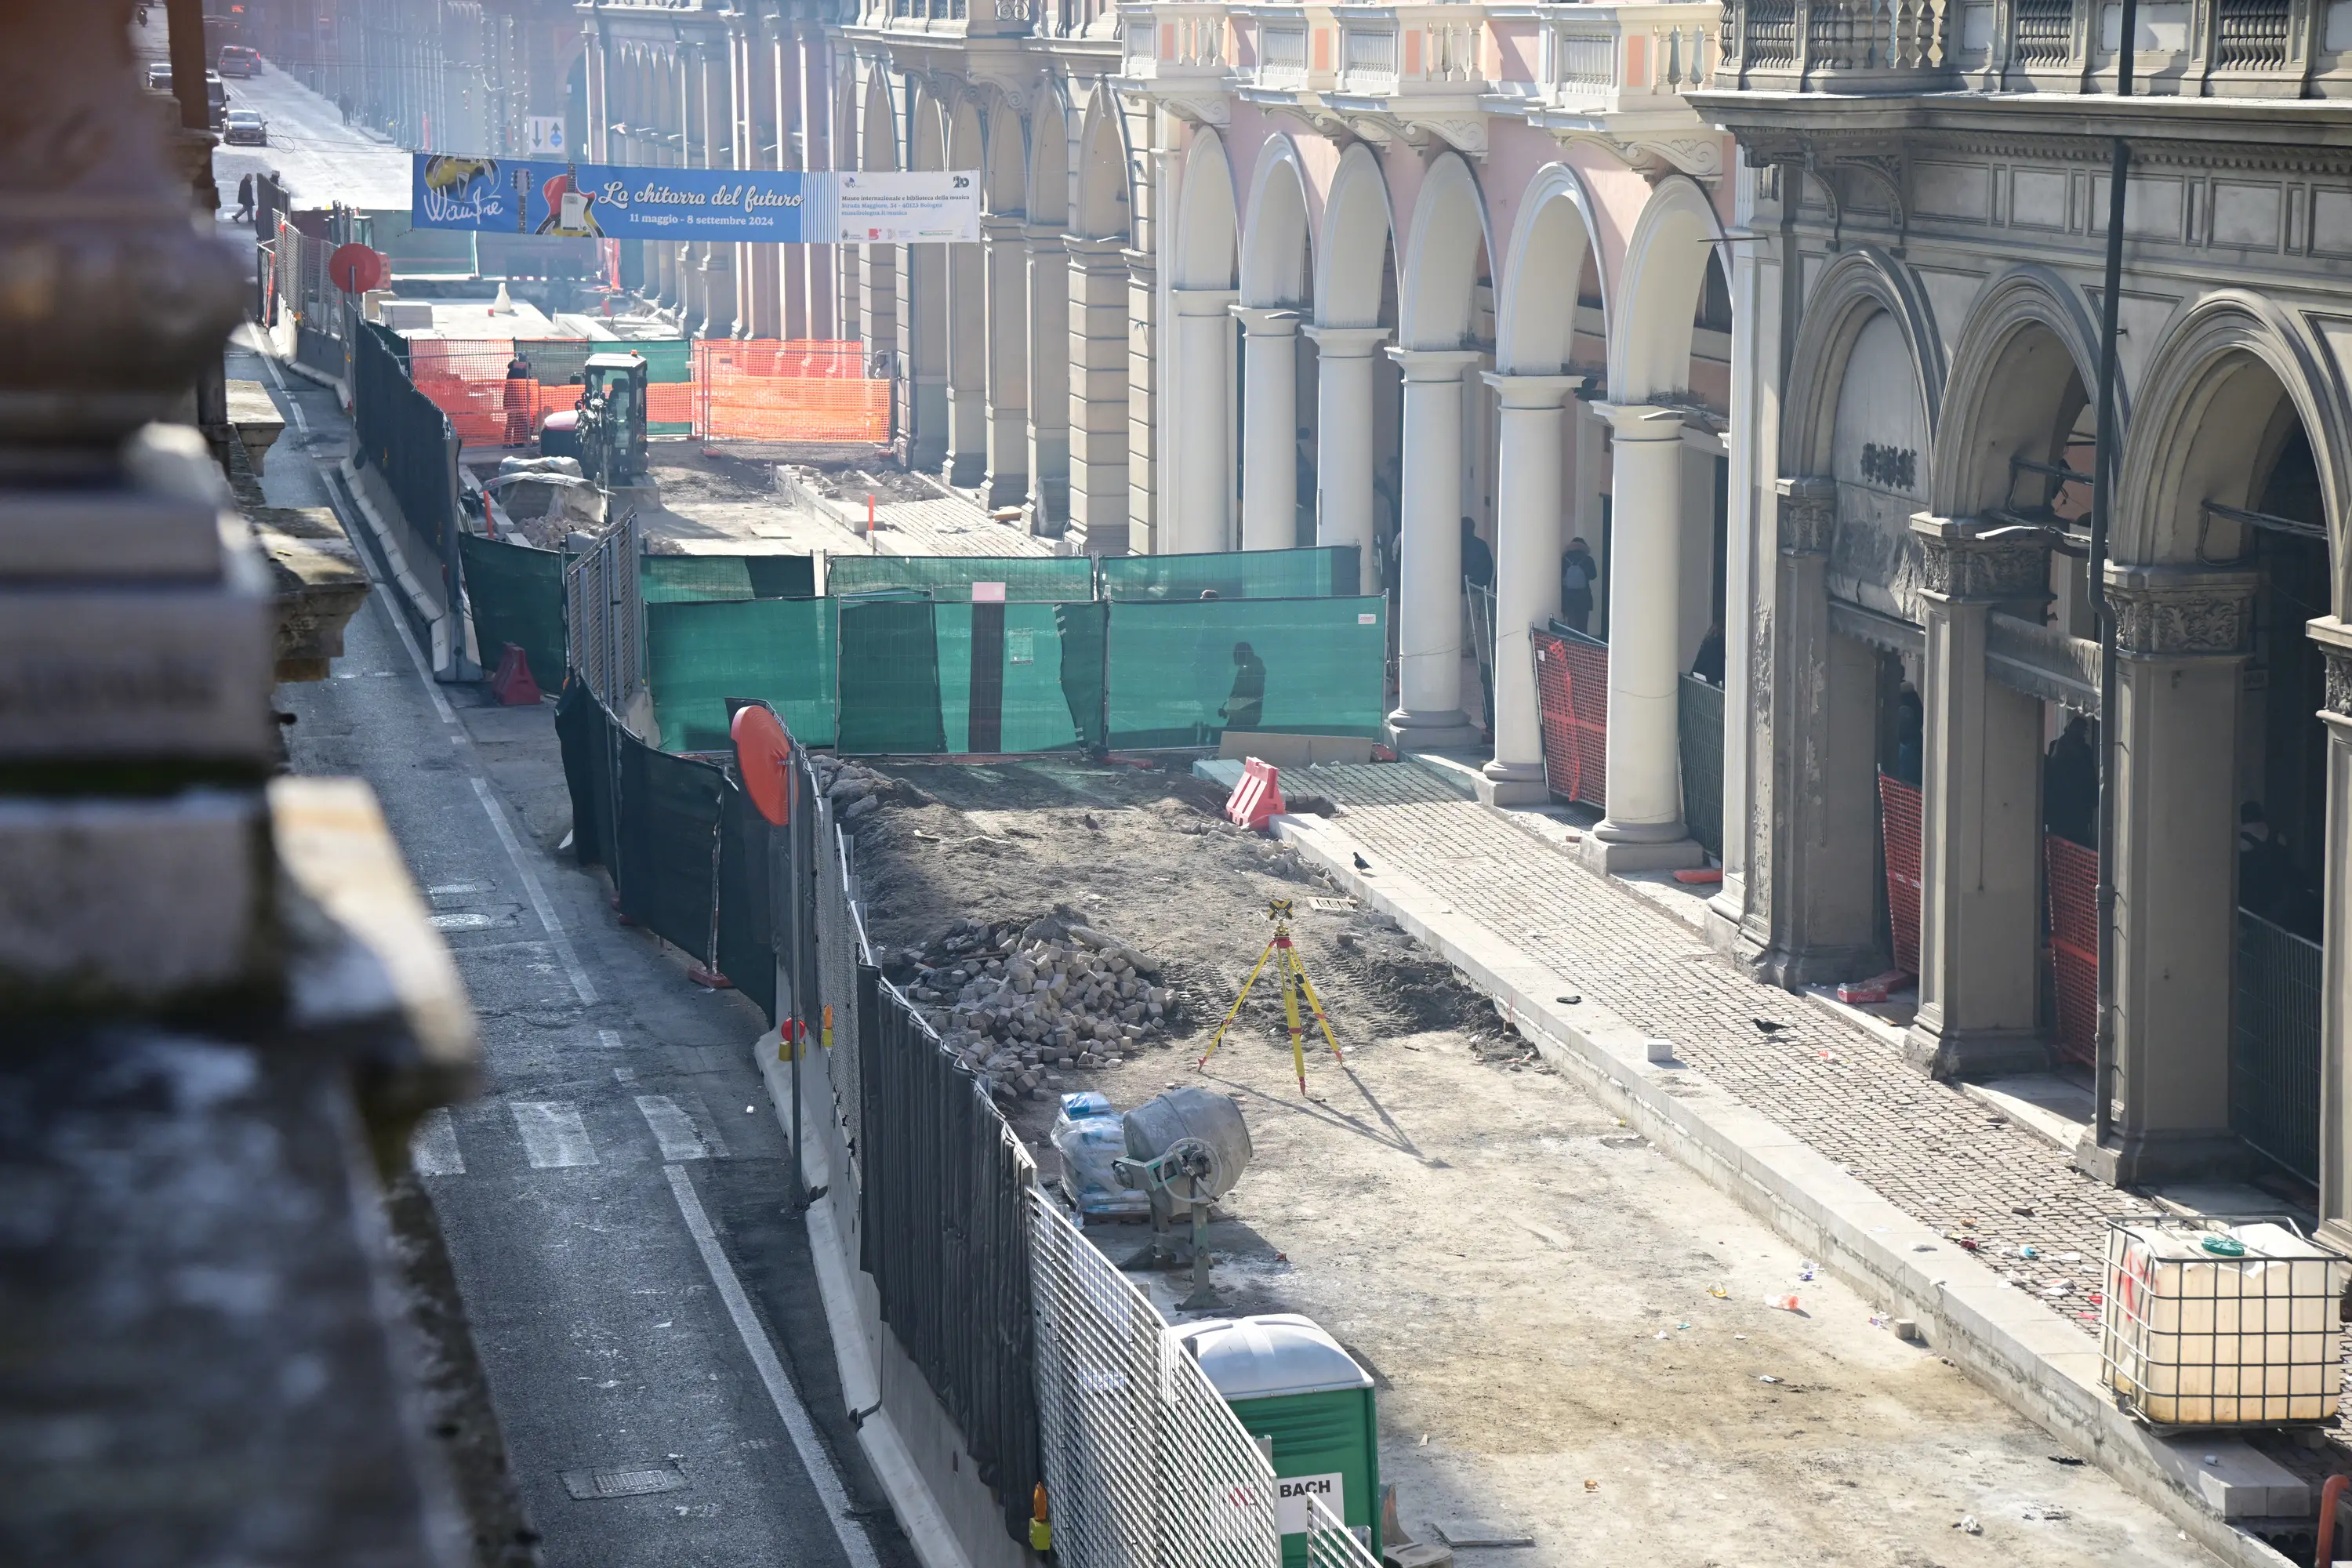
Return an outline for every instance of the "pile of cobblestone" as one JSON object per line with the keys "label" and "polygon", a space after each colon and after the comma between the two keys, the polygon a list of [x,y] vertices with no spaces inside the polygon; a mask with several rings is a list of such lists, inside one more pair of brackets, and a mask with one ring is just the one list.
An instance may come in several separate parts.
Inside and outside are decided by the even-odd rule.
{"label": "pile of cobblestone", "polygon": [[820,752],[811,752],[810,756],[819,787],[833,808],[835,821],[855,835],[868,827],[886,801],[909,805],[928,805],[928,798],[903,781],[893,779],[852,762]]}
{"label": "pile of cobblestone", "polygon": [[1087,926],[1057,915],[1027,923],[961,921],[922,950],[909,950],[905,958],[913,978],[908,994],[930,1017],[944,1044],[1001,1099],[1040,1099],[1058,1089],[1062,1072],[1103,1068],[1170,1045],[1168,1027],[1179,1019],[1181,1005],[1152,959]]}

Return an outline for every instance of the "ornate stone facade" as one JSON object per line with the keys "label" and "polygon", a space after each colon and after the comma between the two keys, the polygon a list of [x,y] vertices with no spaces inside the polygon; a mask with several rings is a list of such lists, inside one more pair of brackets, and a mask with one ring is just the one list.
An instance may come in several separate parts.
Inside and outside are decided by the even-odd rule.
{"label": "ornate stone facade", "polygon": [[2236,657],[2252,649],[2254,579],[2253,574],[2180,568],[2110,566],[2106,592],[2116,611],[2116,650],[2126,657],[2171,658],[2203,656]]}

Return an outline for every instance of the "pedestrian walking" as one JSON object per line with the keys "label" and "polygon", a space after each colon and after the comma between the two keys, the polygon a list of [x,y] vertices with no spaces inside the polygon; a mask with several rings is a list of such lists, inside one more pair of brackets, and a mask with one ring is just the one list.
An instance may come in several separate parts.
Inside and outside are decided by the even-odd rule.
{"label": "pedestrian walking", "polygon": [[1560,621],[1580,633],[1587,633],[1589,621],[1594,607],[1593,589],[1597,580],[1597,566],[1585,540],[1580,536],[1572,538],[1563,556],[1560,570]]}
{"label": "pedestrian walking", "polygon": [[241,177],[237,188],[238,204],[235,216],[240,221],[250,221],[255,216],[256,195],[254,175],[248,172]]}
{"label": "pedestrian walking", "polygon": [[536,411],[535,373],[526,355],[519,348],[505,369],[504,403],[506,415],[505,441],[509,447],[525,446],[531,440]]}

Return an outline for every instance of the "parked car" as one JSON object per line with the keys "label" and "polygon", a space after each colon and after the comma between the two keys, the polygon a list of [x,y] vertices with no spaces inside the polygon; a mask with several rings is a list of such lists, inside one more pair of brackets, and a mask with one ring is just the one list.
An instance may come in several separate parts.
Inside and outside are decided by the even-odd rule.
{"label": "parked car", "polygon": [[[205,75],[210,108],[210,120],[214,129],[221,129],[229,100],[224,80],[217,71],[208,69]],[[173,75],[172,67],[167,61],[150,65],[147,79],[150,89],[170,94],[173,92]]]}
{"label": "parked car", "polygon": [[265,146],[268,144],[267,121],[259,111],[248,109],[233,109],[226,111],[223,132],[224,143]]}
{"label": "parked car", "polygon": [[259,75],[261,61],[257,50],[247,46],[228,45],[221,48],[216,63],[218,74],[224,77],[251,78]]}

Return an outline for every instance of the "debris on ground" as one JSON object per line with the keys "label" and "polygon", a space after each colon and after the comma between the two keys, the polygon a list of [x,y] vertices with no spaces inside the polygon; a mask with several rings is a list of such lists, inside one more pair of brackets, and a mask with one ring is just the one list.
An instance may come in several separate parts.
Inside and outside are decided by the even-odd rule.
{"label": "debris on ground", "polygon": [[892,778],[868,767],[823,752],[809,753],[819,788],[835,810],[835,820],[853,834],[861,832],[886,804],[917,806],[929,804],[929,797],[905,781]]}
{"label": "debris on ground", "polygon": [[958,921],[921,949],[908,951],[901,961],[913,976],[908,994],[940,1032],[943,1045],[985,1079],[992,1093],[1002,1099],[1042,1099],[1058,1089],[1062,1074],[1135,1059],[1148,1048],[1167,1048],[1171,1019],[1182,1016],[1181,1005],[1153,959],[1061,911],[1029,921]]}

